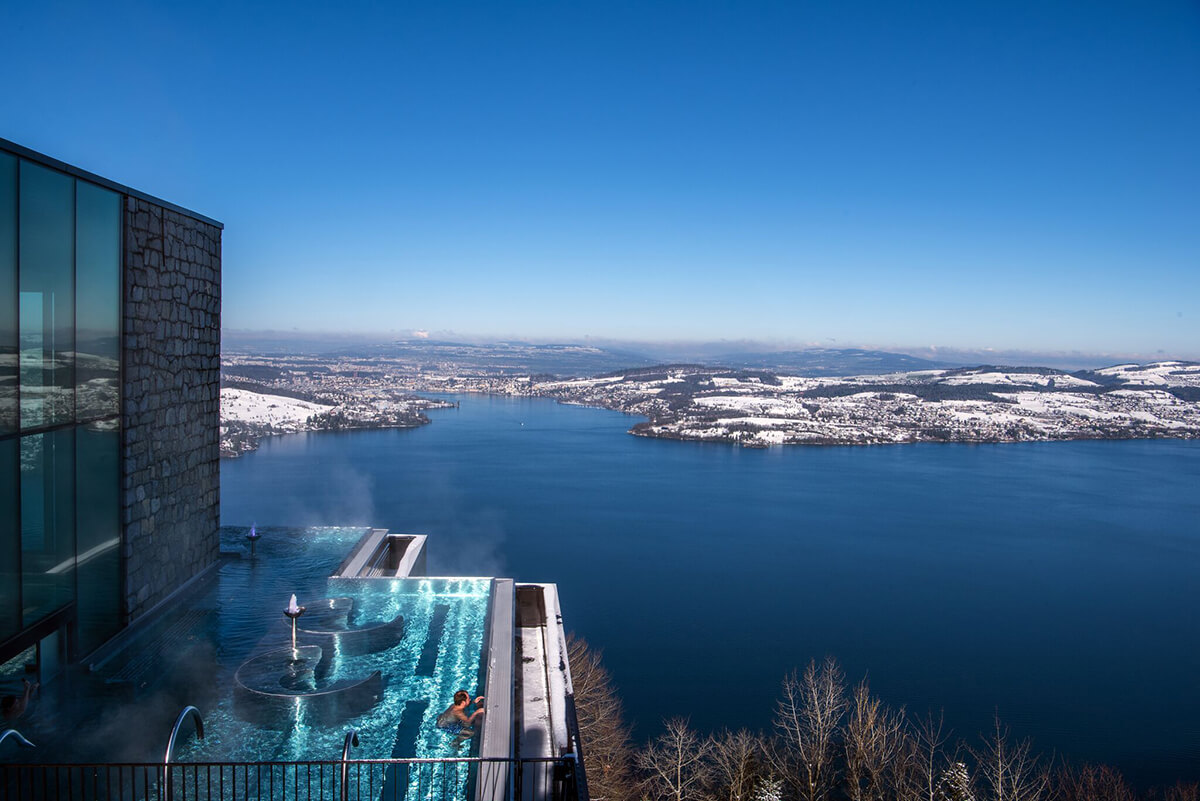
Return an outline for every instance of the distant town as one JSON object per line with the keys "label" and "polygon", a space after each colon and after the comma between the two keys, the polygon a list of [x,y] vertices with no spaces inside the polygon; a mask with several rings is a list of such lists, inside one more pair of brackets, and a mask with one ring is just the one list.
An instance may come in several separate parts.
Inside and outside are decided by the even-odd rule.
{"label": "distant town", "polygon": [[[1050,368],[985,366],[912,370],[841,376],[792,374],[784,371],[710,365],[641,366],[587,377],[521,370],[528,364],[571,371],[602,363],[606,355],[595,349],[557,349],[558,363],[540,347],[524,359],[509,345],[500,350],[467,346],[402,352],[307,354],[238,352],[223,358],[221,455],[231,458],[256,448],[264,436],[311,431],[417,427],[431,422],[425,411],[454,405],[430,395],[469,393],[540,397],[615,410],[645,418],[631,426],[630,433],[640,436],[736,444],[747,447],[954,442],[988,443],[1056,440],[1200,437],[1200,363],[1169,361],[1069,372]],[[873,353],[867,360],[876,369],[889,363]],[[865,360],[860,352],[851,352],[851,363]],[[811,371],[828,373],[827,363]]]}

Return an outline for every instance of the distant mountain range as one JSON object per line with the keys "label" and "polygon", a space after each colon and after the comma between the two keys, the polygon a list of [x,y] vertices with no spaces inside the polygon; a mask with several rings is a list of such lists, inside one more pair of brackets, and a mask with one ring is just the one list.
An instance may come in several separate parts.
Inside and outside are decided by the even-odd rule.
{"label": "distant mountain range", "polygon": [[734,368],[748,368],[776,370],[809,377],[826,377],[850,375],[866,375],[948,368],[959,365],[946,362],[937,362],[900,353],[852,348],[841,349],[814,348],[810,349],[775,352],[743,352],[723,354],[704,363]]}
{"label": "distant mountain range", "polygon": [[432,368],[458,368],[506,375],[539,374],[574,377],[604,374],[666,364],[690,364],[737,369],[769,370],[806,377],[865,375],[977,366],[984,363],[1033,364],[1067,369],[1096,368],[1121,361],[1117,358],[961,351],[921,356],[878,349],[818,347],[778,350],[752,342],[667,343],[633,342],[536,343],[522,340],[471,342],[448,339],[411,338],[385,342],[363,335],[321,335],[280,332],[226,332],[223,345],[226,354],[255,354],[285,358],[306,355],[323,358],[385,359]]}
{"label": "distant mountain range", "polygon": [[575,344],[540,344],[518,341],[477,344],[419,339],[398,341],[368,348],[355,348],[353,354],[359,356],[375,356],[422,364],[429,367],[453,366],[511,374],[547,374],[569,376],[591,375],[616,369],[649,366],[654,360],[643,354],[622,350]]}
{"label": "distant mountain range", "polygon": [[[539,344],[519,341],[478,344],[428,340],[406,340],[367,348],[352,348],[355,355],[373,355],[432,364],[456,364],[476,368],[488,368],[506,372],[582,376],[653,366],[663,362],[658,353],[576,344]],[[742,352],[719,354],[698,359],[695,363],[713,366],[778,370],[805,376],[865,375],[959,366],[901,354],[876,350],[815,348],[780,352]]]}

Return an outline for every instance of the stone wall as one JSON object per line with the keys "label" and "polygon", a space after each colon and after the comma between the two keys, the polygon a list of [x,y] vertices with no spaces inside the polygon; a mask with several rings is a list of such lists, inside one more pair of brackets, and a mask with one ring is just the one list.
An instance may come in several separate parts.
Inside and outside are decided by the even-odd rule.
{"label": "stone wall", "polygon": [[123,506],[126,609],[132,621],[219,557],[219,425],[221,228],[134,197],[125,198],[123,436]]}

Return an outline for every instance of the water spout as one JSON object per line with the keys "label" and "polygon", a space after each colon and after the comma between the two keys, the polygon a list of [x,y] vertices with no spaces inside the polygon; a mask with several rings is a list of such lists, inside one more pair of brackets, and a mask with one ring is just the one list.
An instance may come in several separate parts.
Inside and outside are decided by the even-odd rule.
{"label": "water spout", "polygon": [[284,612],[285,616],[291,620],[291,639],[292,655],[293,661],[298,661],[299,658],[297,648],[297,619],[306,611],[306,607],[298,605],[296,595],[292,594],[288,605]]}

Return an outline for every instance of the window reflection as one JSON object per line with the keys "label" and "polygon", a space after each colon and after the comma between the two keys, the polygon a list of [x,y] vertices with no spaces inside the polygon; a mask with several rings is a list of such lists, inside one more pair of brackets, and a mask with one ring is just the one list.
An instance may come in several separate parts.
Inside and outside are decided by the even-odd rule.
{"label": "window reflection", "polygon": [[84,182],[78,182],[76,197],[76,280],[75,378],[76,419],[81,421],[118,413],[121,273],[120,268],[120,196],[113,192]]}
{"label": "window reflection", "polygon": [[0,436],[16,431],[18,426],[17,393],[17,217],[17,160],[0,152]]}
{"label": "window reflection", "polygon": [[119,472],[119,431],[113,423],[97,422],[76,428],[76,460],[78,611],[79,644],[81,653],[87,654],[118,631],[121,620]]}
{"label": "window reflection", "polygon": [[73,377],[74,321],[74,180],[70,177],[22,160],[19,172],[20,371],[21,427],[25,429],[70,422],[74,419],[74,381]]}
{"label": "window reflection", "polygon": [[20,441],[20,491],[22,591],[23,624],[28,626],[74,599],[75,559],[74,430],[62,429],[57,431],[23,436]]}
{"label": "window reflection", "polygon": [[[0,505],[0,641],[18,633],[21,627],[20,568],[20,541],[16,534],[19,530],[18,508],[16,503]],[[16,499],[18,490],[18,448],[19,442],[16,438],[0,439],[0,497]]]}
{"label": "window reflection", "polygon": [[79,655],[95,649],[120,629],[122,613],[120,482],[120,377],[122,196],[118,193],[0,151],[0,643],[11,638],[75,601]]}

